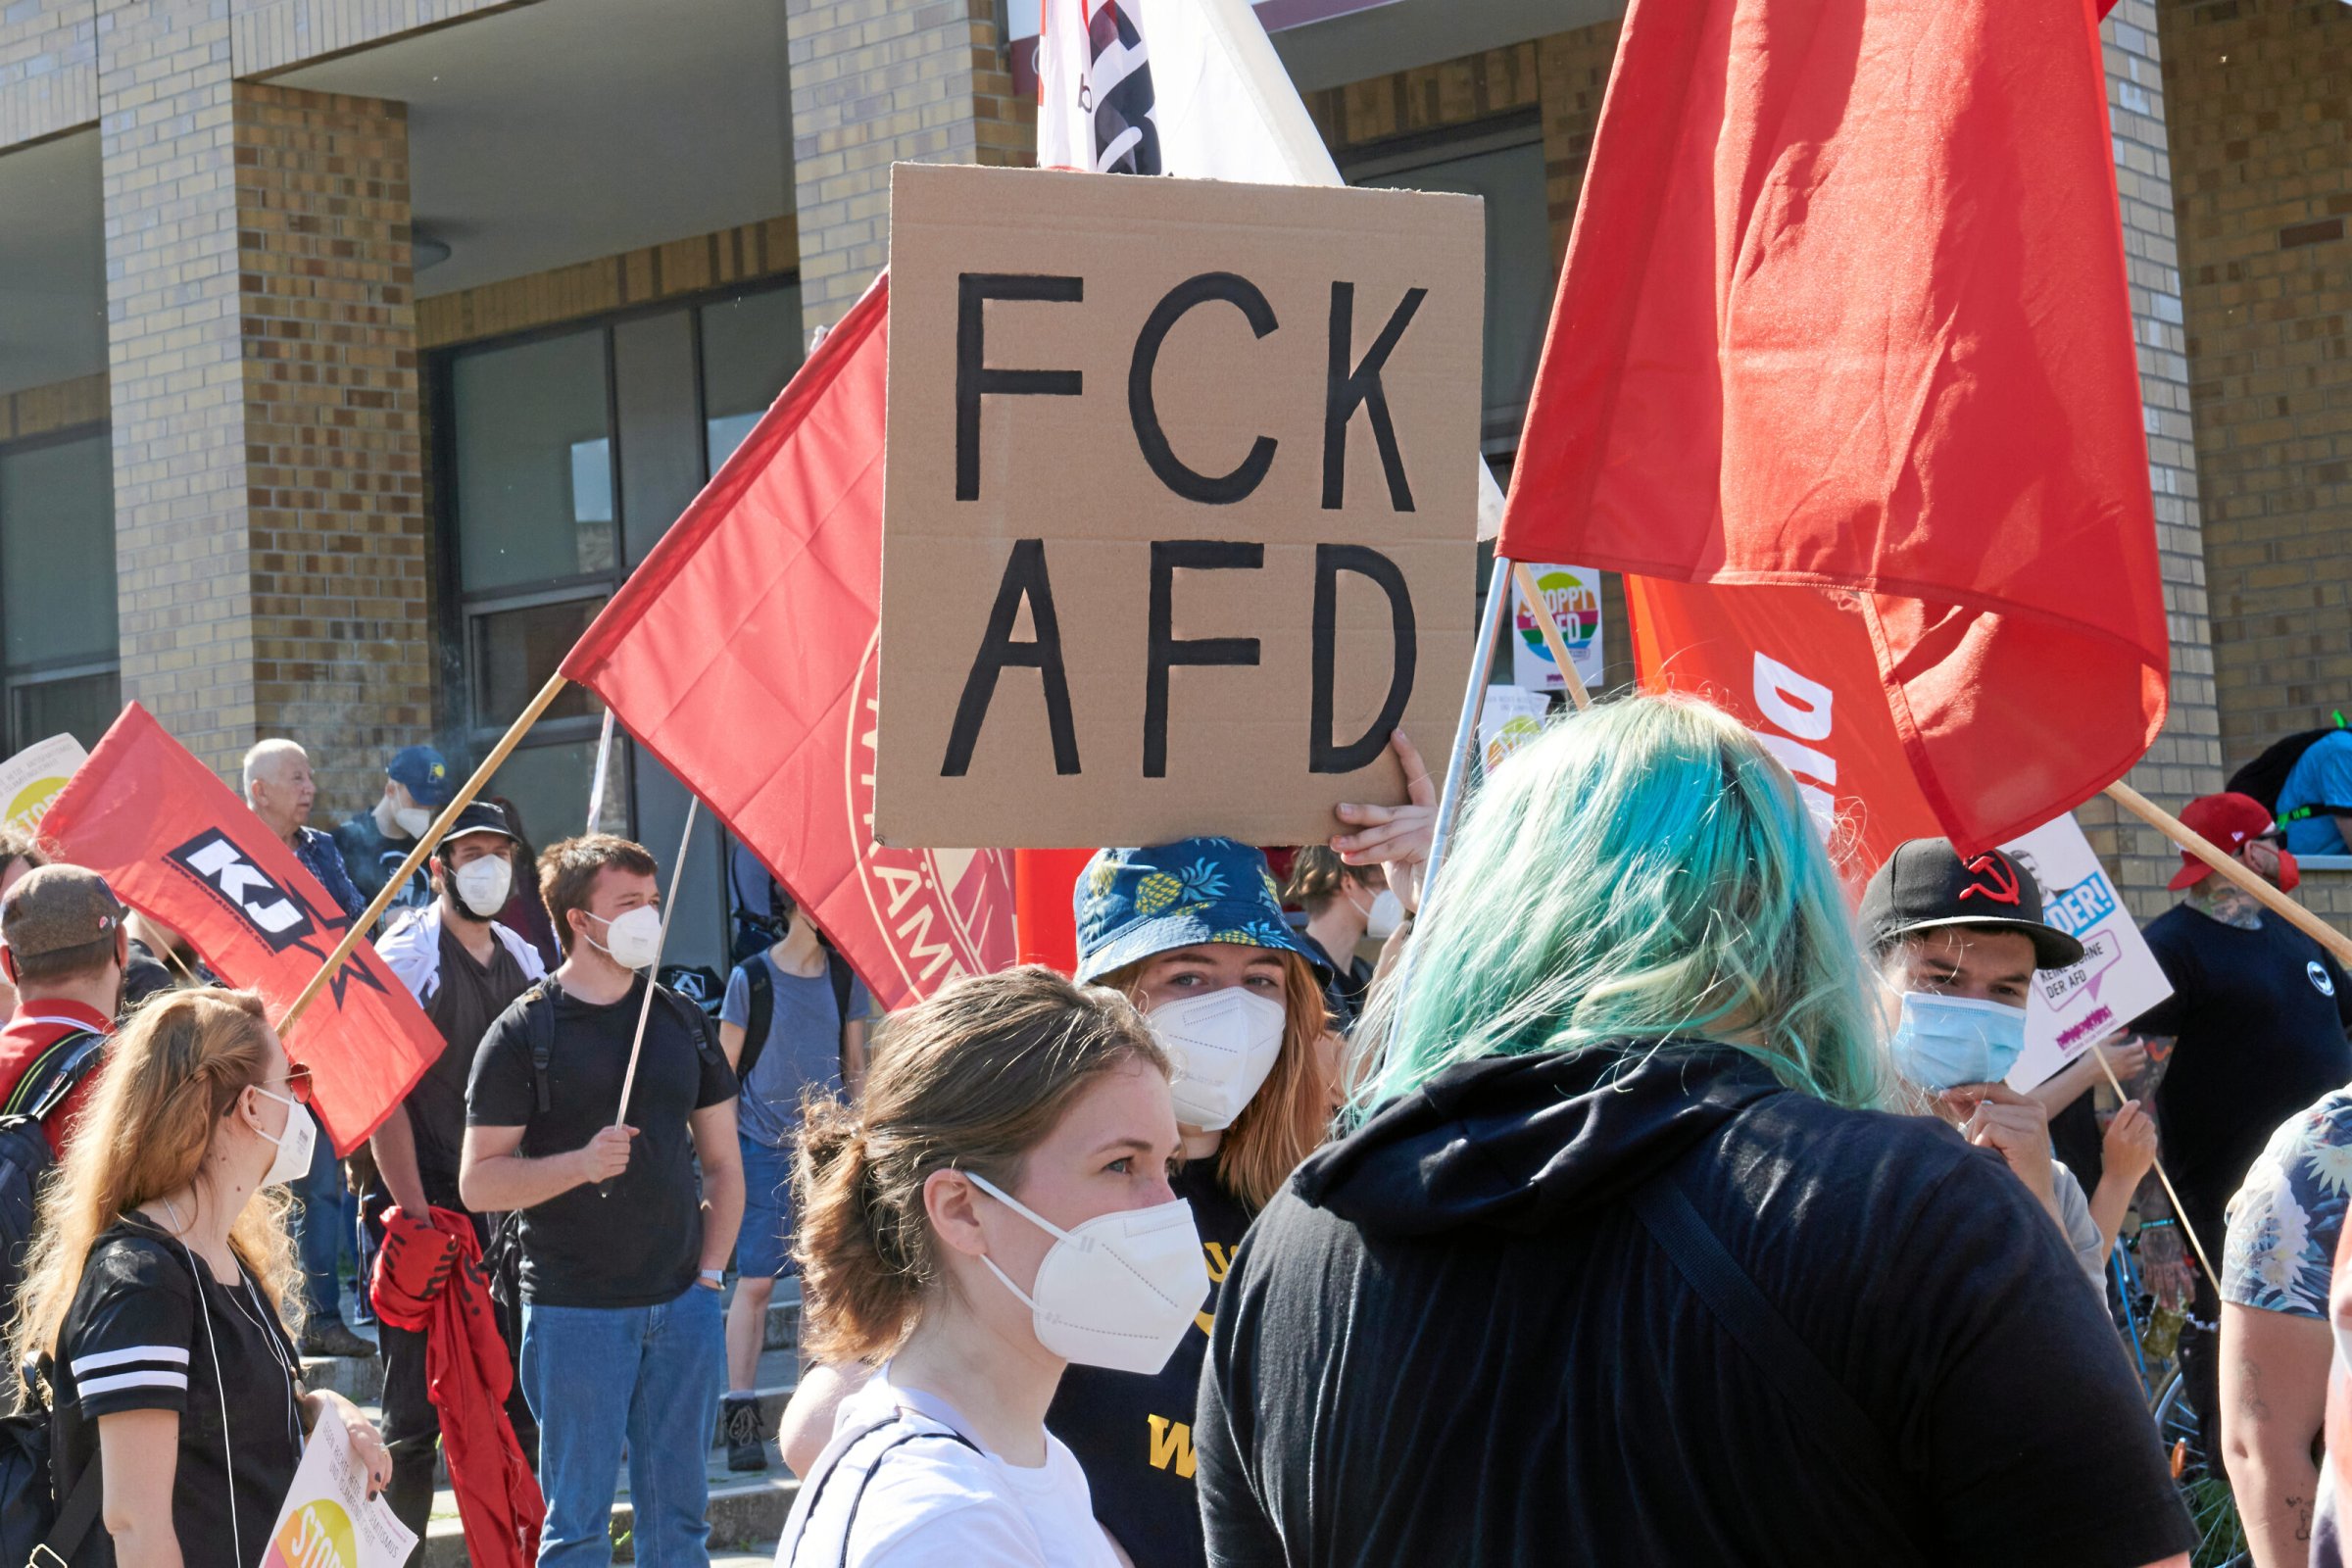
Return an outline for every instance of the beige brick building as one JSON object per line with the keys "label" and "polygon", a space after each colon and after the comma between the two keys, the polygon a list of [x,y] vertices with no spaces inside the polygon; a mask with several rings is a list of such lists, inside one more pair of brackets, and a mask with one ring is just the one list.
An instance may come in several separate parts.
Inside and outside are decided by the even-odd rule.
{"label": "beige brick building", "polygon": [[[123,698],[137,698],[223,771],[260,735],[291,733],[318,755],[323,821],[366,808],[391,749],[430,741],[462,767],[494,737],[790,374],[809,329],[839,318],[886,255],[888,166],[899,159],[1028,163],[1035,112],[1024,94],[1036,0],[29,0],[0,10],[0,650],[8,747],[67,728],[92,740]],[[2352,9],[2336,0],[2124,0],[2105,24],[2109,91],[2175,658],[2173,721],[2134,780],[2176,806],[2279,736],[2352,704],[2352,152],[2346,137]],[[1489,457],[1506,467],[1616,41],[1616,0],[1271,0],[1277,47],[1350,180],[1478,190],[1489,199],[1492,308],[1485,393]],[[598,714],[574,693],[497,781],[542,842],[578,827]],[[660,845],[675,832],[684,797],[651,760],[624,758],[609,817]],[[2141,911],[2160,908],[2173,857],[2156,836],[2084,811]],[[706,962],[723,946],[718,846],[696,857],[678,941]],[[2319,871],[2305,884],[2315,905],[2352,918],[2352,871]],[[1631,676],[1620,605],[1603,596],[1613,683]]]}

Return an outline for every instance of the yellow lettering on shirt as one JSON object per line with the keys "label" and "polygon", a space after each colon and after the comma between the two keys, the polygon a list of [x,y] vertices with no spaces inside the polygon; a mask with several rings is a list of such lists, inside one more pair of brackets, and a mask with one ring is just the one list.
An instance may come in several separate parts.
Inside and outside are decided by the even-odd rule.
{"label": "yellow lettering on shirt", "polygon": [[1196,1461],[1190,1426],[1158,1415],[1148,1415],[1151,1436],[1150,1461],[1154,1468],[1167,1470],[1173,1462],[1176,1475],[1185,1480],[1195,1479]]}
{"label": "yellow lettering on shirt", "polygon": [[1203,1244],[1209,1276],[1212,1284],[1221,1285],[1228,1273],[1233,1255],[1233,1250],[1218,1243],[1208,1242]]}

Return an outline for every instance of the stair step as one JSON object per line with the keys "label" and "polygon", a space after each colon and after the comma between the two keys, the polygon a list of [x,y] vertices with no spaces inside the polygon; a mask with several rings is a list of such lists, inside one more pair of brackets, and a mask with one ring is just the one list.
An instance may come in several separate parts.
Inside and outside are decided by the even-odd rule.
{"label": "stair step", "polygon": [[[764,1478],[728,1477],[712,1483],[707,1514],[711,1526],[709,1542],[712,1563],[768,1564],[800,1487],[780,1466]],[[454,1511],[442,1512],[444,1494],[438,1496],[421,1556],[422,1568],[468,1568],[461,1525]],[[625,1496],[612,1506],[612,1527],[615,1562],[635,1561],[629,1533],[633,1523],[633,1508]]]}

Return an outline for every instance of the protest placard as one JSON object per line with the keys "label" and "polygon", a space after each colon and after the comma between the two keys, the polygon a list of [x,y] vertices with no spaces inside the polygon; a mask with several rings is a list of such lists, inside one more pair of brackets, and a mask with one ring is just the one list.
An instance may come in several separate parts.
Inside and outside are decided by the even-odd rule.
{"label": "protest placard", "polygon": [[1480,753],[1485,776],[1490,777],[1511,756],[1542,737],[1548,703],[1543,696],[1515,686],[1489,686],[1484,692],[1479,727]]}
{"label": "protest placard", "polygon": [[2007,1079],[2021,1093],[2048,1080],[2089,1046],[2120,1029],[2168,997],[2173,989],[2080,826],[2068,814],[2003,846],[2041,886],[2046,920],[2084,944],[2084,958],[2067,969],[2038,971],[2029,998],[2026,1048]]}
{"label": "protest placard", "polygon": [[874,835],[884,845],[1075,847],[1222,833],[1260,843],[1317,842],[1334,832],[1333,804],[1406,799],[1388,734],[1443,737],[1469,650],[1475,500],[1484,278],[1483,210],[1465,196],[905,165],[894,170],[882,612]]}
{"label": "protest placard", "polygon": [[325,1418],[317,1422],[270,1538],[261,1568],[403,1568],[417,1540],[381,1497],[367,1496],[367,1476],[339,1420]]}
{"label": "protest placard", "polygon": [[0,763],[0,821],[11,827],[36,832],[50,805],[88,755],[82,746],[70,733],[45,738]]}
{"label": "protest placard", "polygon": [[1603,684],[1604,652],[1600,612],[1600,574],[1596,569],[1567,564],[1534,564],[1529,569],[1544,605],[1532,607],[1514,579],[1513,602],[1513,684],[1531,691],[1546,693],[1565,689],[1566,684],[1543,636],[1536,615],[1548,612],[1570,653],[1576,672],[1588,690],[1596,692]]}

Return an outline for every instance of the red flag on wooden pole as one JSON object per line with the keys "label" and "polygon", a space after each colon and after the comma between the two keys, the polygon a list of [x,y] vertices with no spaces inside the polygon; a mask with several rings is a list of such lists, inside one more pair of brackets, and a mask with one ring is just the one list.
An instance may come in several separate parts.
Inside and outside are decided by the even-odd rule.
{"label": "red flag on wooden pole", "polygon": [[1628,13],[1525,431],[1498,549],[1512,560],[1572,560],[1673,581],[1848,588],[1909,767],[1936,818],[1965,851],[1997,843],[2082,802],[2136,762],[2163,724],[2169,655],[2096,20],[2081,0],[1635,0]]}
{"label": "red flag on wooden pole", "polygon": [[[40,831],[59,858],[102,873],[123,902],[183,934],[214,972],[268,999],[273,1020],[310,982],[351,922],[295,856],[210,768],[179,745],[141,706],[129,704],[50,808]],[[289,1055],[314,1070],[317,1107],[338,1152],[347,1154],[368,1136],[443,1051],[443,1041],[403,985],[364,941],[315,998],[286,1042]]]}
{"label": "red flag on wooden pole", "polygon": [[958,975],[999,969],[1014,960],[1010,867],[1002,852],[882,848],[871,839],[888,287],[880,279],[817,347],[759,424],[589,628],[562,665],[563,674],[598,692],[636,740],[700,796],[779,878],[887,1006],[920,997]]}

